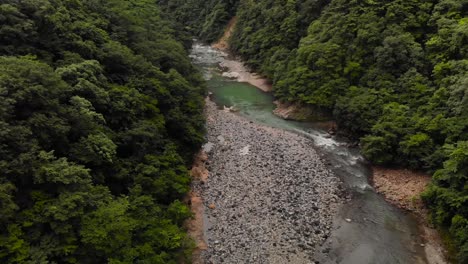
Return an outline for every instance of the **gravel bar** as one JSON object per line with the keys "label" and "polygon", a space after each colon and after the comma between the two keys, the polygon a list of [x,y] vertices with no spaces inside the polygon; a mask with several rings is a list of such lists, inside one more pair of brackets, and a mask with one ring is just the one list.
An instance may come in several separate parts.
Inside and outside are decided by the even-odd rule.
{"label": "gravel bar", "polygon": [[224,110],[219,110],[213,102],[206,100],[208,142],[204,147],[209,157],[206,165],[210,173],[206,182],[196,183],[194,187],[200,191],[204,201],[206,237],[208,248],[202,255],[202,260],[206,263],[282,263],[314,263],[314,256],[329,234],[332,227],[332,221],[338,207],[342,201],[340,180],[328,169],[315,149],[311,140],[291,132],[257,124],[237,114]]}

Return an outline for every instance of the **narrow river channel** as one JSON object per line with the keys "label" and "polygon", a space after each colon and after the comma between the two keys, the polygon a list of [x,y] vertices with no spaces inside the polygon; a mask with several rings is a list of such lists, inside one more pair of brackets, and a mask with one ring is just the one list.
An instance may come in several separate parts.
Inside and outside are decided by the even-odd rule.
{"label": "narrow river channel", "polygon": [[351,148],[344,142],[334,138],[330,138],[320,124],[312,123],[305,123],[283,120],[272,113],[274,107],[272,95],[264,92],[246,83],[242,83],[223,77],[218,64],[224,60],[226,55],[206,45],[195,43],[193,47],[191,56],[195,64],[203,71],[209,91],[213,93],[212,99],[219,107],[232,106],[239,111],[240,115],[244,116],[255,122],[282,129],[295,132],[311,139],[319,152],[325,159],[333,172],[340,177],[351,196],[351,200],[342,206],[335,218],[331,235],[325,243],[322,256],[314,257],[323,263],[367,264],[427,263],[424,251],[420,244],[423,243],[417,222],[412,216],[389,204],[381,196],[377,194],[369,184],[370,169],[356,148]]}

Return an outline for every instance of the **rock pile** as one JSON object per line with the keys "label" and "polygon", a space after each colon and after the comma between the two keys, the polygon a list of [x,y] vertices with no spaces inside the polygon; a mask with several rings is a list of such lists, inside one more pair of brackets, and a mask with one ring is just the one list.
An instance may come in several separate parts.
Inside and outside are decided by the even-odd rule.
{"label": "rock pile", "polygon": [[207,181],[194,187],[200,191],[204,201],[206,218],[205,223],[208,248],[201,256],[206,263],[313,263],[315,252],[329,235],[332,224],[332,219],[340,202],[340,181],[326,167],[314,148],[311,141],[293,133],[256,124],[234,113],[218,110],[213,102],[207,102],[209,158],[206,165],[210,172]]}

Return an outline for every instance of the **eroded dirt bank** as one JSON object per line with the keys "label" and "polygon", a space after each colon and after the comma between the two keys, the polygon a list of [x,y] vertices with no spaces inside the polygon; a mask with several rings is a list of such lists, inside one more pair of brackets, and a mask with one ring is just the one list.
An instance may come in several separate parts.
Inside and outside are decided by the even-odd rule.
{"label": "eroded dirt bank", "polygon": [[207,263],[313,263],[314,252],[328,236],[332,225],[332,219],[340,202],[340,182],[326,167],[314,148],[310,140],[289,132],[256,124],[234,113],[217,109],[213,102],[207,101],[206,109],[207,113],[208,142],[204,148],[208,155],[207,166],[210,176],[204,181],[195,181],[193,190],[202,196],[206,218],[205,225],[206,230],[207,250],[202,252],[201,260]]}
{"label": "eroded dirt bank", "polygon": [[428,211],[420,197],[430,183],[431,179],[429,175],[419,172],[403,169],[392,169],[380,167],[373,167],[372,182],[377,192],[383,195],[386,200],[392,204],[398,207],[411,212],[416,215],[426,243],[422,245],[425,249],[427,261],[431,264],[443,264],[447,263],[445,256],[446,253],[440,237],[437,231],[430,225],[428,217]]}
{"label": "eroded dirt bank", "polygon": [[[202,264],[204,263],[201,257],[202,252],[208,248],[204,232],[204,209],[203,200],[199,188],[192,188],[191,192],[187,196],[187,202],[190,206],[191,210],[193,214],[193,218],[186,222],[186,226],[189,234],[192,238],[195,244],[195,248],[192,254],[192,264]],[[198,186],[204,183],[208,179],[209,173],[206,167],[206,163],[208,160],[207,154],[201,149],[194,159],[194,163],[190,172],[192,179],[192,186]]]}
{"label": "eroded dirt bank", "polygon": [[225,53],[225,59],[220,65],[225,71],[223,76],[228,78],[235,79],[240,82],[245,82],[255,86],[265,92],[272,92],[272,85],[270,81],[262,76],[255,73],[248,68],[242,61],[231,54],[229,50],[229,40],[235,28],[237,22],[237,18],[233,17],[230,21],[223,35],[218,42],[211,45],[214,48],[221,51]]}

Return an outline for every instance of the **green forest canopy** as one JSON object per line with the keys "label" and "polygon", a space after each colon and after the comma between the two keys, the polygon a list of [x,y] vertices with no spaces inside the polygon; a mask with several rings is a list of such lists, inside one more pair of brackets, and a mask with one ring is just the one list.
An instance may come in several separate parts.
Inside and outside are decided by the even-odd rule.
{"label": "green forest canopy", "polygon": [[186,165],[190,163],[192,155],[200,146],[204,138],[203,101],[204,90],[202,80],[192,66],[182,43],[187,39],[186,35],[178,34],[168,21],[161,18],[159,8],[151,0],[37,0],[7,1],[0,3],[0,259],[1,263],[175,263],[190,254],[191,243],[182,227],[182,222],[192,214],[180,200],[187,192],[190,180]]}
{"label": "green forest canopy", "polygon": [[6,263],[134,263],[174,263],[185,257],[191,246],[180,224],[191,214],[179,200],[187,192],[189,180],[186,165],[203,140],[203,83],[186,56],[193,36],[212,43],[222,35],[226,22],[236,14],[238,22],[230,42],[231,50],[239,55],[253,68],[273,81],[275,95],[282,101],[299,103],[333,115],[343,133],[361,142],[363,154],[375,164],[404,166],[434,172],[433,183],[422,197],[431,209],[434,222],[450,232],[458,249],[458,262],[468,261],[468,0],[209,0],[130,0],[21,0],[0,3],[0,151],[0,225],[0,260]]}
{"label": "green forest canopy", "polygon": [[[230,18],[217,14],[236,14],[237,24],[229,42],[232,51],[243,58],[249,66],[273,80],[275,96],[285,102],[295,102],[325,112],[332,113],[342,132],[361,143],[363,154],[374,164],[402,166],[434,173],[433,183],[422,197],[432,210],[433,222],[449,230],[459,251],[458,258],[459,263],[468,263],[468,41],[468,0],[242,0],[231,2],[221,0],[205,1],[185,1],[183,8],[190,10],[191,5],[203,9],[203,16],[178,9],[179,4],[172,7],[185,15],[183,21],[195,21],[191,27],[206,41],[214,41],[205,34],[210,31],[213,36],[219,36],[219,26]],[[234,13],[229,7],[238,7]]]}
{"label": "green forest canopy", "polygon": [[158,4],[159,4],[169,20],[170,20],[187,35],[193,35],[206,42],[213,42],[219,39],[222,35],[229,20],[235,15],[239,0],[210,0],[206,1],[196,0],[157,0]]}

